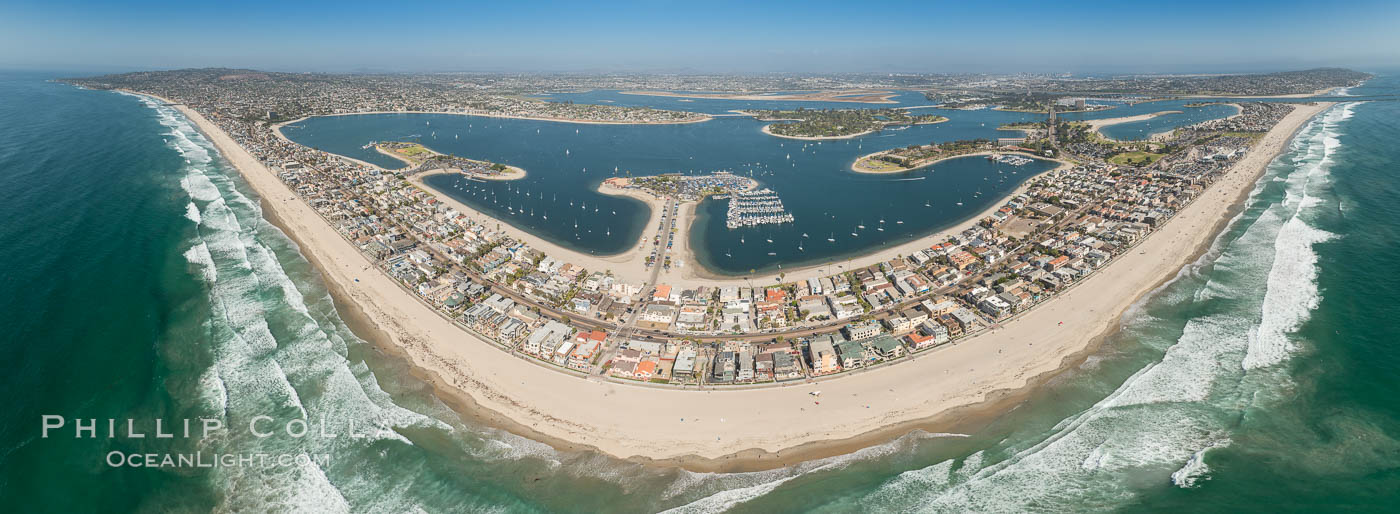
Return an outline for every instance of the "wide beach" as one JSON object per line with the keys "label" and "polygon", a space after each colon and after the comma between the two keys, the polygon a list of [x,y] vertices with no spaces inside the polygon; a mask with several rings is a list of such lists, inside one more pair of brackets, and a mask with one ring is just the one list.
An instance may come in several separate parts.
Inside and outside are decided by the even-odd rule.
{"label": "wide beach", "polygon": [[[965,416],[979,406],[999,409],[1001,402],[1083,356],[1100,336],[1113,328],[1125,308],[1169,278],[1207,246],[1263,170],[1301,125],[1330,104],[1300,106],[1264,137],[1257,147],[1197,200],[1133,250],[1065,294],[992,331],[876,371],[839,376],[813,385],[735,390],[715,389],[682,391],[592,380],[545,369],[509,354],[453,325],[382,273],[270,172],[209,121],[184,106],[178,106],[211,140],[262,197],[266,207],[298,241],[343,298],[371,323],[445,394],[467,396],[490,417],[498,415],[511,421],[503,424],[551,441],[595,448],[610,455],[665,461],[700,470],[768,468],[815,457],[838,454],[899,435],[916,426],[943,426],[952,422],[949,413]],[[819,389],[824,392],[819,404],[806,393]]]}

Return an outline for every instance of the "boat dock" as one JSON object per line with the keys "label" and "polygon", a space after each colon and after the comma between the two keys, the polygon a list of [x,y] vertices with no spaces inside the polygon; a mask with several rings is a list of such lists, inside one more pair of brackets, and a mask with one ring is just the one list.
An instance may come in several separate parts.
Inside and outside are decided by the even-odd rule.
{"label": "boat dock", "polygon": [[789,223],[794,220],[793,216],[786,211],[779,196],[774,192],[766,188],[761,190],[746,192],[735,192],[730,196],[727,217],[727,225],[729,229],[766,224],[776,224]]}

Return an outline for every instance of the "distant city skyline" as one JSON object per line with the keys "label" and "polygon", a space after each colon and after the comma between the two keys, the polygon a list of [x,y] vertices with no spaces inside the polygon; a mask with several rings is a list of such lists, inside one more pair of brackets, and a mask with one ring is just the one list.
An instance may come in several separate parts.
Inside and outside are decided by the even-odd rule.
{"label": "distant city skyline", "polygon": [[22,0],[0,8],[0,67],[113,71],[197,67],[230,67],[285,71],[360,72],[476,71],[485,72],[824,73],[828,72],[923,73],[1205,73],[1271,71],[1322,66],[1393,67],[1400,64],[1400,3],[1368,1],[1325,7],[1297,1],[1220,3],[1195,1],[1142,6],[1101,3],[1047,6],[1039,3],[1013,1],[990,8],[944,2],[813,2],[758,6],[736,3],[613,2],[603,6],[548,2],[527,5],[453,5],[315,2],[190,5],[171,2],[127,2],[118,4],[84,1],[37,2]]}

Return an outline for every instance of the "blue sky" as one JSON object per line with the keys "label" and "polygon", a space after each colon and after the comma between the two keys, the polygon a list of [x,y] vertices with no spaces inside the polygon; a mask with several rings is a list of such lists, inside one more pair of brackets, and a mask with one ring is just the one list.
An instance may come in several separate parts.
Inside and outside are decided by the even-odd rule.
{"label": "blue sky", "polygon": [[220,66],[289,71],[584,71],[713,72],[1203,72],[1279,70],[1331,65],[1367,68],[1400,66],[1400,2],[1357,1],[1335,6],[1317,2],[1189,1],[1134,4],[1123,2],[1018,2],[983,3],[931,1],[871,2],[551,2],[299,2],[295,0],[191,3],[6,0],[0,3],[0,67],[114,70]]}

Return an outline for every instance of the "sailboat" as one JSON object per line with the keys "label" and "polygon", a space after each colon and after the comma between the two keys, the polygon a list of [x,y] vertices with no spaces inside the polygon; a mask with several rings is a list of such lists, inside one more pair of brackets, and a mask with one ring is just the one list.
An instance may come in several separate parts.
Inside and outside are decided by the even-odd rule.
{"label": "sailboat", "polygon": [[744,238],[745,237],[741,236],[741,241],[740,239],[741,245],[744,244],[745,240],[744,242]]}
{"label": "sailboat", "polygon": [[830,242],[834,242],[836,241],[834,238],[834,231],[829,238],[826,239]]}

